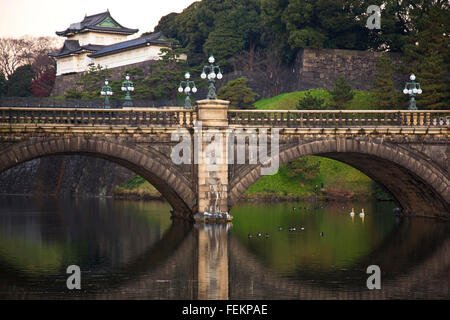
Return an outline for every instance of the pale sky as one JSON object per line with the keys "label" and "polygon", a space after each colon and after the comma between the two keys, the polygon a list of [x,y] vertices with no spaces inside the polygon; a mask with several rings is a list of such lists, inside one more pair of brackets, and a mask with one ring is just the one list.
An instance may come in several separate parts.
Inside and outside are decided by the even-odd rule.
{"label": "pale sky", "polygon": [[70,24],[82,21],[86,13],[89,15],[105,12],[108,8],[113,17],[121,24],[125,27],[139,29],[139,34],[153,30],[161,17],[172,12],[180,12],[185,8],[196,0],[88,0],[0,0],[0,37],[21,37],[26,35],[37,36],[56,36],[54,31],[62,31],[69,27]]}

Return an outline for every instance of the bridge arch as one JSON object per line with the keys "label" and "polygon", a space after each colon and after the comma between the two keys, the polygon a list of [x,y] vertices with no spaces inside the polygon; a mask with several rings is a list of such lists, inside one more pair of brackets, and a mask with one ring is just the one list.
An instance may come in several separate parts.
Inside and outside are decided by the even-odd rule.
{"label": "bridge arch", "polygon": [[100,158],[114,162],[135,172],[150,182],[172,206],[174,210],[173,215],[181,218],[190,219],[196,204],[196,196],[192,189],[192,185],[187,178],[167,161],[163,155],[151,148],[143,148],[128,142],[102,137],[77,136],[79,137],[61,137],[40,139],[36,138],[30,138],[24,141],[4,147],[0,156],[0,173],[21,163],[37,158],[54,155],[69,155],[73,154],[89,156]]}
{"label": "bridge arch", "polygon": [[[424,216],[443,217],[448,218],[450,210],[450,193],[448,173],[446,169],[440,167],[417,151],[393,145],[379,140],[347,138],[338,138],[336,139],[322,139],[314,141],[292,144],[280,149],[280,166],[301,157],[311,155],[322,156],[343,162],[359,170],[387,189],[397,201],[402,208],[404,213]],[[261,164],[248,166],[238,170],[230,182],[230,190],[228,200],[229,210],[235,205],[248,188],[261,178]]]}

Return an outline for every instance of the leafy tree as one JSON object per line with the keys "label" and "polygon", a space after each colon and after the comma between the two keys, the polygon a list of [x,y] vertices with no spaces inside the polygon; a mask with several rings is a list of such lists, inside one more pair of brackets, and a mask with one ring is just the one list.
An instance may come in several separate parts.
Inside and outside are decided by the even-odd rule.
{"label": "leafy tree", "polygon": [[365,50],[369,48],[368,37],[369,29],[365,27],[367,18],[366,11],[369,5],[374,4],[372,0],[315,0],[314,14],[311,26],[319,31],[322,30],[327,39],[324,44],[324,47],[329,48],[349,49],[358,50]]}
{"label": "leafy tree", "polygon": [[[133,83],[134,87],[134,91],[132,95],[133,100],[134,99],[148,99],[150,95],[150,89],[146,83],[146,76],[143,70],[139,68],[135,68],[127,70],[123,73],[122,79],[125,79],[126,74],[129,74]],[[126,93],[123,93],[123,98],[124,98]]]}
{"label": "leafy tree", "polygon": [[423,91],[422,95],[417,96],[417,103],[419,108],[432,109],[446,109],[450,103],[449,83],[448,78],[450,62],[448,58],[450,55],[450,37],[448,31],[450,28],[450,6],[448,1],[437,1],[421,1],[413,7],[410,13],[412,22],[415,28],[408,37],[408,42],[404,49],[406,64],[408,67],[404,71],[408,73],[415,73]]}
{"label": "leafy tree", "polygon": [[230,26],[222,26],[217,28],[212,32],[209,35],[203,46],[203,49],[206,55],[206,56],[213,55],[217,59],[217,63],[225,70],[231,70],[231,65],[228,60],[234,55],[242,51],[245,43],[243,38]]}
{"label": "leafy tree", "polygon": [[298,105],[297,108],[299,110],[322,110],[328,108],[325,104],[325,99],[323,98],[318,97],[314,96],[311,94],[312,90],[308,90],[305,94],[305,96],[299,99]]}
{"label": "leafy tree", "polygon": [[[181,13],[172,13],[162,18],[155,30],[164,32],[168,36],[179,39],[182,45],[187,51],[191,67],[205,62],[205,54],[214,54],[218,62],[231,69],[231,58],[245,51],[249,52],[251,60],[257,49],[265,49],[279,53],[285,63],[290,63],[300,48],[334,48],[363,50],[370,49],[379,50],[400,51],[404,44],[408,35],[416,28],[411,22],[411,15],[415,8],[421,9],[427,7],[426,2],[443,2],[441,0],[303,0],[204,0],[193,3]],[[368,15],[365,10],[372,4],[382,6],[382,22],[380,30],[369,30],[366,26]]]}
{"label": "leafy tree", "polygon": [[354,49],[366,49],[369,47],[368,38],[368,30],[365,26],[365,10],[369,5],[369,1],[361,0],[318,0],[314,1],[304,0],[262,0],[261,4],[262,20],[265,26],[269,31],[277,36],[278,40],[274,44],[274,48],[283,51],[290,50],[295,52],[300,48],[331,48]]}
{"label": "leafy tree", "polygon": [[[215,56],[218,55],[218,63],[223,65],[225,71],[230,70],[230,59],[235,55],[245,50],[249,52],[250,64],[252,62],[256,48],[261,45],[261,34],[262,32],[260,18],[260,10],[259,1],[251,0],[249,1],[241,0],[231,4],[225,11],[219,13],[219,18],[215,19],[214,29],[209,35],[203,47],[205,53],[210,51],[215,52]],[[228,52],[225,56],[220,52]]]}
{"label": "leafy tree", "polygon": [[381,29],[367,30],[368,34],[368,44],[369,48],[377,50],[388,50],[393,52],[397,52],[401,51],[406,42],[407,35],[410,33],[412,26],[410,22],[409,12],[412,5],[418,2],[417,0],[372,0],[370,4],[379,5],[379,6],[383,5],[381,15]]}
{"label": "leafy tree", "polygon": [[174,47],[169,49],[165,48],[161,50],[160,54],[161,59],[156,64],[155,70],[149,78],[145,79],[144,83],[149,89],[149,97],[154,100],[167,99],[175,99],[177,94],[177,90],[180,80],[182,79],[185,72],[186,62],[180,58],[184,51],[182,48]]}
{"label": "leafy tree", "polygon": [[[177,28],[175,20],[178,15],[178,13],[171,13],[167,15],[162,17],[158,23],[159,24],[155,27],[154,32],[161,32],[166,36],[170,38],[176,38],[177,36]],[[142,36],[146,36],[151,34],[151,32],[146,32],[148,33],[143,33]]]}
{"label": "leafy tree", "polygon": [[69,88],[65,93],[64,97],[68,99],[81,99],[82,97],[82,92],[78,90],[75,88]]}
{"label": "leafy tree", "polygon": [[56,77],[54,73],[52,72],[45,72],[37,79],[32,81],[31,90],[33,96],[38,97],[46,97],[50,96],[52,90],[55,82]]}
{"label": "leafy tree", "polygon": [[228,81],[226,85],[219,89],[218,96],[219,99],[229,100],[232,107],[243,109],[253,109],[253,103],[259,95],[254,93],[252,89],[247,87],[247,78],[239,78],[237,79]]}
{"label": "leafy tree", "polygon": [[[203,45],[210,31],[212,21],[209,19],[205,19],[202,21],[197,21],[197,17],[201,8],[205,4],[202,2],[195,2],[176,16],[174,20],[176,25],[172,28],[176,30],[176,36],[175,38],[179,40],[181,45],[187,50],[191,63],[198,64],[204,60]],[[162,25],[161,27],[161,31],[170,34],[170,30]],[[160,27],[158,25],[155,29]]]}
{"label": "leafy tree", "polygon": [[14,72],[8,79],[7,84],[8,91],[7,95],[10,97],[27,97],[32,96],[31,89],[32,81],[34,74],[31,65],[25,65],[17,68]]}
{"label": "leafy tree", "polygon": [[[448,1],[444,0],[278,0],[204,0],[195,2],[179,14],[172,13],[162,18],[155,29],[180,40],[183,47],[187,49],[191,65],[201,64],[205,60],[204,53],[215,53],[221,63],[229,63],[228,55],[246,51],[253,52],[257,49],[266,48],[281,54],[285,63],[292,62],[299,48],[333,48],[362,50],[371,49],[376,50],[401,51],[407,41],[406,39],[418,31],[418,17],[422,16],[433,7],[442,7],[448,11]],[[367,15],[366,10],[371,5],[379,5],[382,9],[382,21],[380,30],[366,28]],[[218,57],[223,51],[223,57]],[[222,51],[221,47],[227,50]]]}
{"label": "leafy tree", "polygon": [[430,110],[441,109],[448,109],[450,102],[450,86],[447,77],[449,69],[444,67],[446,64],[442,55],[436,51],[432,51],[427,59],[422,62],[419,73],[419,81],[423,90],[422,94],[417,96],[417,103],[419,108],[432,109]]}
{"label": "leafy tree", "polygon": [[323,48],[325,42],[327,38],[324,34],[310,27],[307,27],[300,30],[295,30],[290,33],[288,41],[289,45],[294,48]]}
{"label": "leafy tree", "polygon": [[[265,30],[272,34],[269,47],[284,53],[284,62],[290,62],[299,48],[330,48],[364,50],[369,49],[378,50],[401,51],[407,37],[416,28],[411,19],[411,15],[414,10],[421,10],[427,7],[431,3],[442,3],[443,0],[319,0],[312,1],[307,0],[261,0],[261,18]],[[379,5],[382,9],[382,21],[380,30],[376,29],[371,30],[365,27],[368,16],[366,12],[369,5]]]}
{"label": "leafy tree", "polygon": [[262,29],[260,19],[260,9],[259,0],[224,0],[220,1],[212,0],[202,0],[204,1],[195,2],[179,14],[172,13],[162,18],[155,30],[160,31],[171,37],[178,39],[187,52],[191,66],[201,65],[205,63],[205,54],[214,54],[219,64],[225,67],[226,69],[230,67],[229,58],[233,55],[243,50],[248,50],[253,53],[260,43]]}
{"label": "leafy tree", "polygon": [[[104,81],[111,78],[111,71],[102,67],[100,64],[96,66],[90,66],[89,70],[81,76],[80,81],[76,83],[81,87],[81,98],[86,99],[93,99],[100,98],[100,93],[101,89],[104,85]],[[111,81],[110,86],[112,87],[113,83]],[[112,90],[116,93],[118,91]],[[72,95],[75,92],[71,92]],[[114,95],[113,98],[117,98]]]}
{"label": "leafy tree", "polygon": [[373,95],[376,102],[377,108],[385,110],[398,108],[398,94],[395,87],[393,79],[393,69],[391,61],[387,55],[388,54],[383,53],[380,58],[376,65],[376,69],[375,74],[373,88]]}
{"label": "leafy tree", "polygon": [[259,95],[255,93],[251,89],[247,87],[247,79],[243,78],[239,78],[234,80],[230,80],[224,87],[220,88],[218,94],[218,98],[221,99],[230,101],[230,106],[235,108],[244,109],[252,109],[254,108],[253,104]]}
{"label": "leafy tree", "polygon": [[344,77],[340,76],[335,83],[334,89],[328,92],[331,94],[333,102],[333,106],[336,107],[343,107],[345,103],[353,99],[354,94],[351,89],[350,85],[347,82]]}
{"label": "leafy tree", "polygon": [[4,74],[0,72],[0,97],[5,96],[7,93],[7,85],[6,87],[7,81]]}
{"label": "leafy tree", "polygon": [[297,21],[297,25],[303,25],[310,21],[310,17],[312,13],[312,4],[296,3],[303,10],[296,10],[291,3],[291,12],[297,12],[294,18],[291,14],[290,20],[287,13],[290,0],[279,1],[277,0],[261,0],[261,19],[264,27],[267,32],[267,36],[269,39],[268,51],[279,53],[283,62],[291,62],[297,49],[298,40],[296,39],[295,35],[291,35],[291,31],[298,31],[296,26],[293,22],[293,20]]}

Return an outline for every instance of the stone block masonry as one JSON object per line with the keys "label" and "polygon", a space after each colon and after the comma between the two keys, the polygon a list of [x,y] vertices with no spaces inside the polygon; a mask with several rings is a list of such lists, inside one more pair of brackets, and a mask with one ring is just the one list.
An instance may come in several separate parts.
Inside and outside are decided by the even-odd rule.
{"label": "stone block masonry", "polygon": [[[377,63],[382,53],[378,52],[352,50],[330,49],[301,49],[298,54],[292,65],[281,65],[275,70],[271,72],[254,70],[256,71],[239,70],[225,75],[222,81],[222,85],[227,83],[227,81],[242,77],[247,78],[247,85],[262,98],[268,98],[282,93],[320,88],[327,89],[332,89],[339,76],[343,76],[349,83],[353,89],[362,90],[371,90],[373,86],[373,81]],[[398,72],[394,72],[394,83],[400,91],[407,77]],[[401,65],[401,55],[396,53],[388,53],[390,59],[395,67]]]}
{"label": "stone block masonry", "polygon": [[[343,76],[349,83],[353,89],[362,90],[370,90],[373,86],[373,81],[377,63],[383,52],[331,49],[304,49],[299,54],[297,61],[297,66],[300,70],[298,80],[298,85],[307,88],[321,88],[332,89],[339,76]],[[392,62],[394,67],[400,65],[400,54],[390,53],[388,55]],[[403,80],[402,75],[394,72],[394,82],[401,86]]]}

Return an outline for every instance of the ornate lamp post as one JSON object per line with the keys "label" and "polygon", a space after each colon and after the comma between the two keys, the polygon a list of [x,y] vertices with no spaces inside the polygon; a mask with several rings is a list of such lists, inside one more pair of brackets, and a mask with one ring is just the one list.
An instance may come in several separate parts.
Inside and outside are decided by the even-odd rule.
{"label": "ornate lamp post", "polygon": [[104,96],[105,96],[105,103],[104,108],[109,107],[109,96],[112,96],[113,94],[112,89],[109,85],[109,82],[106,78],[105,80],[105,84],[102,88],[101,91],[101,95]]}
{"label": "ornate lamp post", "polygon": [[124,92],[126,92],[125,100],[123,104],[123,107],[133,107],[133,103],[131,98],[130,93],[134,91],[134,86],[132,82],[130,80],[130,76],[127,74],[125,78],[126,79],[122,84],[121,90]]}
{"label": "ornate lamp post", "polygon": [[[191,91],[194,95],[197,91],[197,89],[194,81],[189,80],[190,78],[190,74],[188,71],[185,75],[185,80],[181,81],[178,90],[181,94],[184,90],[184,92],[186,95],[185,103],[184,108],[187,109],[192,109],[192,102],[190,98]],[[184,89],[183,90],[183,85],[184,85]],[[192,84],[192,89],[191,87]]]}
{"label": "ornate lamp post", "polygon": [[405,87],[403,91],[404,94],[409,94],[410,96],[410,100],[408,110],[417,110],[416,102],[415,99],[415,95],[418,94],[422,94],[422,90],[419,83],[415,81],[416,77],[414,74],[411,74],[410,77],[411,82],[406,82]]}
{"label": "ornate lamp post", "polygon": [[[208,78],[209,83],[207,99],[217,99],[215,84],[215,78],[217,77],[218,80],[222,79],[223,75],[219,66],[217,66],[213,65],[215,61],[215,58],[211,55],[208,60],[210,64],[209,66],[205,66],[203,67],[203,71],[200,78],[204,79]],[[206,71],[209,71],[208,75],[207,76]],[[216,71],[218,72],[216,75]]]}

